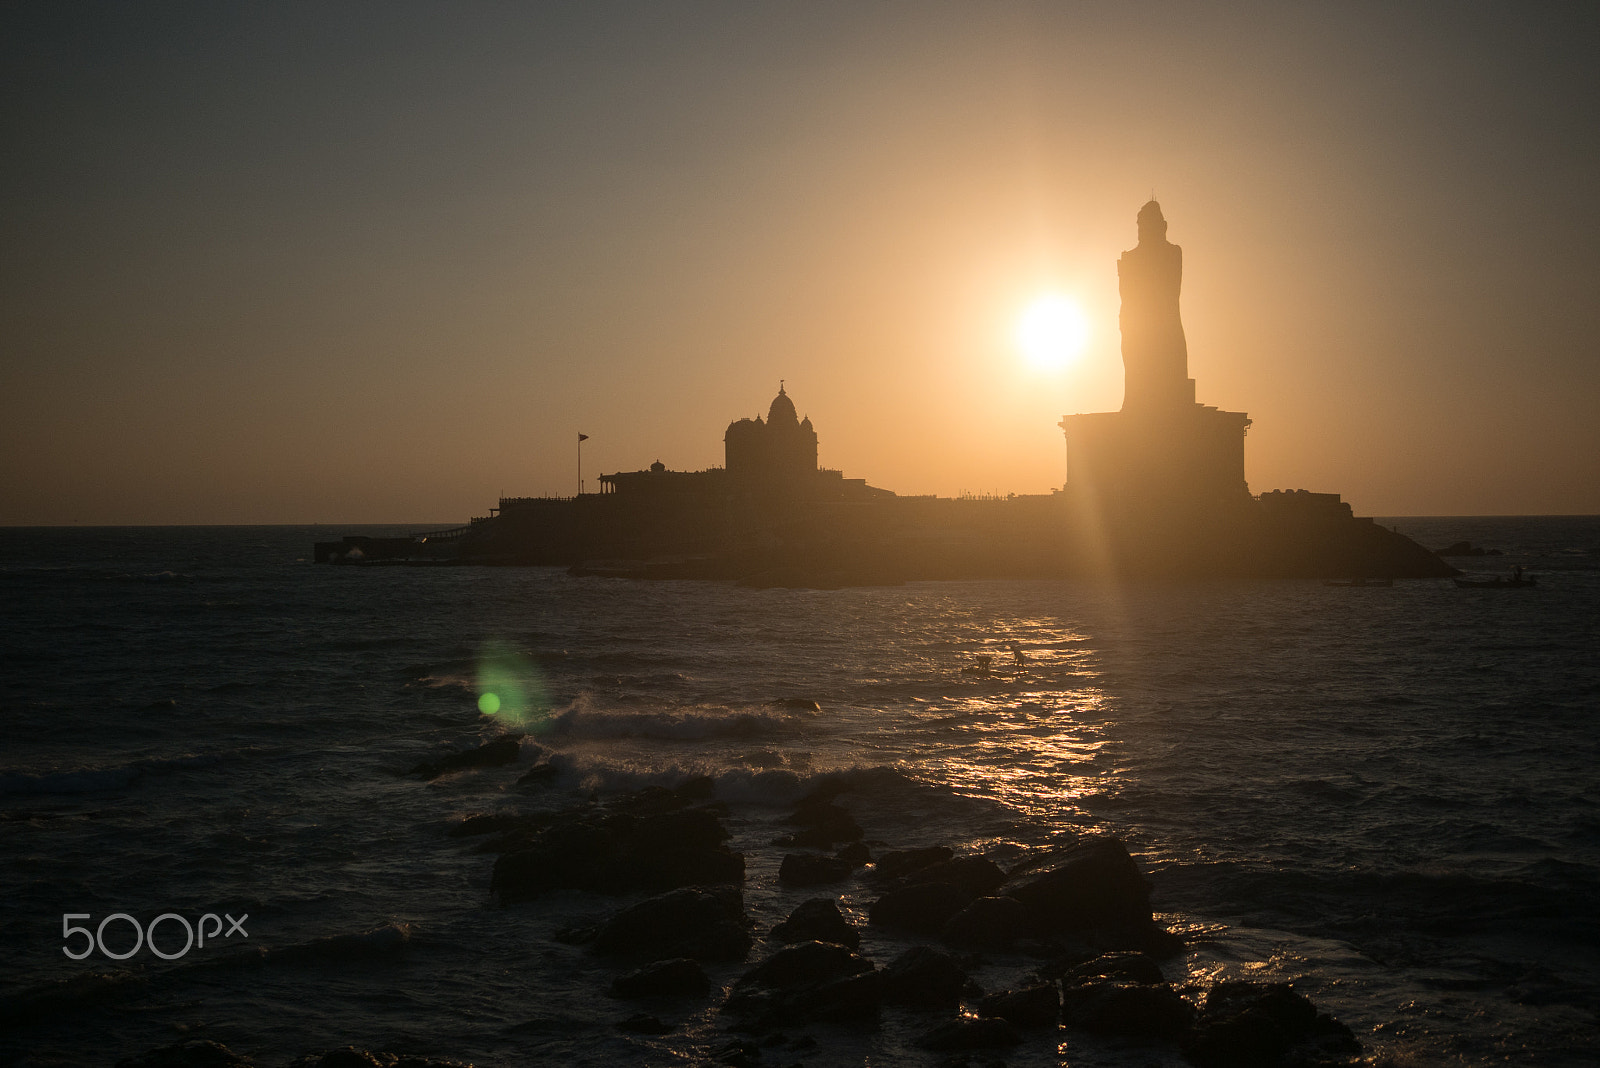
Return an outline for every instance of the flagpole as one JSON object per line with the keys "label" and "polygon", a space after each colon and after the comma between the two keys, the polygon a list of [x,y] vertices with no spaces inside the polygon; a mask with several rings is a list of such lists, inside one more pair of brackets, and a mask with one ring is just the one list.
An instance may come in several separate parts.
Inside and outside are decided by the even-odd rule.
{"label": "flagpole", "polygon": [[580,432],[577,437],[577,457],[578,479],[578,493],[581,497],[584,491],[584,483],[582,477],[582,443],[589,436]]}

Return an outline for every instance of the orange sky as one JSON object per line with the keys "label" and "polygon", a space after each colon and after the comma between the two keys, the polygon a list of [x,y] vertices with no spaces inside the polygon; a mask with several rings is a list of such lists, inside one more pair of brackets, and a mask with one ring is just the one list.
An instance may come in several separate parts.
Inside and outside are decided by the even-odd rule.
{"label": "orange sky", "polygon": [[[8,5],[0,15],[0,340],[0,524],[461,522],[507,496],[572,492],[576,433],[585,432],[584,472],[719,465],[727,422],[764,412],[781,379],[819,431],[821,463],[902,493],[1045,492],[1065,479],[1061,415],[1121,405],[1115,258],[1135,242],[1134,214],[1154,190],[1185,253],[1183,312],[1199,400],[1252,415],[1246,466],[1251,488],[1338,491],[1362,514],[1600,513],[1600,277],[1594,12],[1492,5],[894,5],[540,5],[538,10],[424,6]],[[1023,306],[1046,289],[1074,295],[1092,319],[1089,349],[1064,373],[1030,370],[1010,338]]]}

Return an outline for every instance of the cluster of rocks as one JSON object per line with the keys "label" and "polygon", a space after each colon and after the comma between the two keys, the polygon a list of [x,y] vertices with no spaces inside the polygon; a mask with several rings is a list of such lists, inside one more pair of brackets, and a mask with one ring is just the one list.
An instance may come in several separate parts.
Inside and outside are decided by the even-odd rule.
{"label": "cluster of rocks", "polygon": [[[915,1043],[955,1054],[1017,1045],[1027,1033],[1065,1028],[1126,1039],[1174,1043],[1201,1068],[1347,1064],[1359,1050],[1350,1032],[1285,985],[1218,983],[1208,991],[1176,988],[1163,976],[1159,960],[1183,951],[1182,940],[1153,921],[1146,878],[1121,841],[1111,837],[1084,838],[1003,867],[991,856],[936,847],[885,852],[874,859],[853,816],[834,792],[820,791],[802,800],[788,817],[778,881],[788,887],[819,887],[848,881],[875,894],[866,912],[877,943],[905,940],[883,965],[861,954],[862,934],[833,895],[807,899],[767,933],[768,953],[731,982],[719,1010],[733,1039],[712,1054],[726,1065],[760,1064],[763,1049],[798,1050],[788,1033],[814,1024],[873,1027],[886,1007],[936,1015]],[[665,889],[592,926],[563,934],[622,967],[608,993],[659,1012],[675,1000],[703,1003],[721,993],[704,966],[743,962],[756,944],[742,897],[743,857],[729,851],[709,780],[694,780],[672,791],[657,788],[527,822],[483,819],[475,833],[496,834],[492,847],[501,854],[490,885],[502,901],[516,901],[559,886],[610,892]],[[1032,975],[1014,988],[986,994],[969,975],[990,953],[1011,953],[1039,963]],[[619,1020],[618,1029],[635,1034],[668,1034],[674,1025],[642,1010]]]}

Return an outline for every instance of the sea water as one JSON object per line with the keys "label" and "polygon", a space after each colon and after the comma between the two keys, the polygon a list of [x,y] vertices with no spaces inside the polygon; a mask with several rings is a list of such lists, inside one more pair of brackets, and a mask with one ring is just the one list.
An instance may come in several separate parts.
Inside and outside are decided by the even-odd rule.
{"label": "sea water", "polygon": [[[1331,588],[1310,580],[1110,585],[1007,581],[940,582],[833,590],[750,590],[729,584],[581,578],[542,568],[312,566],[309,548],[329,530],[269,527],[0,530],[0,1058],[24,1065],[98,1065],[183,1039],[211,1038],[268,1066],[343,1044],[493,1064],[697,1064],[727,1038],[712,1001],[685,1006],[665,1037],[623,1035],[613,1025],[633,1010],[603,994],[618,969],[555,935],[631,901],[569,891],[503,909],[487,893],[493,858],[448,830],[469,813],[530,810],[710,774],[748,866],[745,902],[759,935],[809,895],[777,884],[782,817],[823,776],[835,776],[873,851],[939,843],[1009,858],[1065,832],[1121,836],[1150,875],[1160,920],[1189,937],[1189,952],[1166,967],[1179,983],[1232,975],[1288,981],[1354,1029],[1374,1064],[1589,1065],[1600,1055],[1600,731],[1600,518],[1383,519],[1433,548],[1466,539],[1506,554],[1455,559],[1464,570],[1536,574],[1534,589],[1460,590],[1450,580],[1400,581],[1390,588]],[[910,1043],[930,1020],[888,1009],[877,1030],[804,1029],[819,1045],[780,1060],[822,1064],[937,1064]],[[1004,1052],[1010,1065],[1180,1065],[1172,1048],[1098,1041],[1065,1031]],[[523,762],[422,781],[408,769],[519,724]],[[871,891],[854,881],[839,890],[879,964],[903,947],[864,924]],[[974,978],[1001,990],[1029,963],[997,955]],[[540,753],[557,777],[533,792],[512,785]],[[185,929],[198,924],[208,941],[184,949]],[[133,930],[164,916],[147,946]],[[743,969],[712,967],[723,986]]]}

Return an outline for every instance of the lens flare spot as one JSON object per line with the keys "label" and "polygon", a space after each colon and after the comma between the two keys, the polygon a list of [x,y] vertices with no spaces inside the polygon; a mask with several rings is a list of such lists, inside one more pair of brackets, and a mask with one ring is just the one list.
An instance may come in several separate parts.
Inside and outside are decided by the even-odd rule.
{"label": "lens flare spot", "polygon": [[480,650],[477,668],[478,709],[484,715],[494,717],[508,727],[536,732],[544,723],[549,715],[549,702],[542,675],[535,661],[503,641],[489,641]]}

